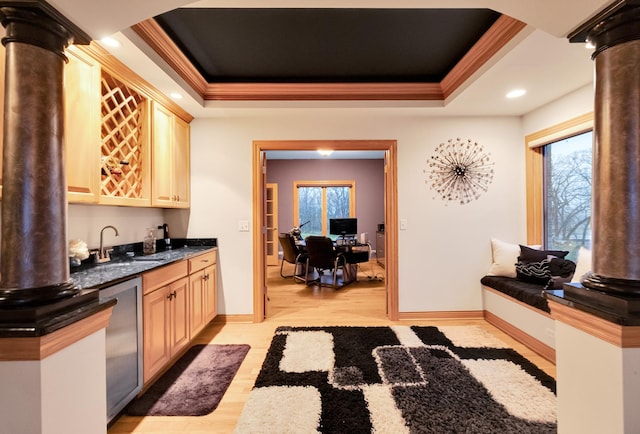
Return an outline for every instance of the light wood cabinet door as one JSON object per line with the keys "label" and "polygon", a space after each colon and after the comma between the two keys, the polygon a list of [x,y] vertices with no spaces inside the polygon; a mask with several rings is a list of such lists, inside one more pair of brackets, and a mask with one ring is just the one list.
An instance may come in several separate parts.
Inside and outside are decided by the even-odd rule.
{"label": "light wood cabinet door", "polygon": [[189,259],[189,267],[190,273],[189,277],[190,287],[190,322],[191,338],[201,331],[215,316],[217,312],[216,291],[216,272],[217,252],[213,251]]}
{"label": "light wood cabinet door", "polygon": [[199,333],[205,326],[205,281],[204,279],[205,271],[201,270],[194,273],[189,276],[190,292],[190,334],[192,338]]}
{"label": "light wood cabinet door", "polygon": [[152,206],[168,208],[187,208],[190,204],[190,130],[189,124],[181,120],[170,111],[154,101],[153,106],[152,149]]}
{"label": "light wood cabinet door", "polygon": [[174,207],[181,208],[188,208],[190,205],[190,125],[175,115],[174,118],[175,122],[174,127],[174,169],[175,169],[173,177],[175,198]]}
{"label": "light wood cabinet door", "polygon": [[170,337],[171,357],[180,352],[190,341],[189,328],[189,312],[188,291],[189,283],[188,278],[184,277],[168,286],[169,292],[172,297],[170,301],[170,313],[171,319],[169,328],[170,332]]}
{"label": "light wood cabinet door", "polygon": [[143,380],[145,384],[148,381],[171,360],[171,350],[169,336],[167,330],[170,324],[170,306],[168,298],[169,294],[168,288],[162,288],[143,296]]}
{"label": "light wood cabinet door", "polygon": [[215,318],[217,314],[217,283],[216,266],[212,265],[205,269],[203,278],[204,282],[203,290],[204,298],[204,313],[205,325]]}
{"label": "light wood cabinet door", "polygon": [[172,177],[173,177],[172,147],[173,127],[173,114],[162,106],[155,103],[153,105],[152,150],[152,206],[158,206],[169,207],[173,205]]}
{"label": "light wood cabinet door", "polygon": [[64,75],[65,82],[64,87],[65,109],[64,135],[66,159],[67,195],[69,203],[98,203],[100,196],[101,121],[100,114],[101,95],[100,82],[100,65],[90,57],[71,46],[66,53],[69,60],[65,66]]}
{"label": "light wood cabinet door", "polygon": [[188,285],[189,281],[187,277],[183,277],[168,285],[160,288],[143,296],[143,377],[145,384],[165,367],[190,341],[189,330],[189,310]]}

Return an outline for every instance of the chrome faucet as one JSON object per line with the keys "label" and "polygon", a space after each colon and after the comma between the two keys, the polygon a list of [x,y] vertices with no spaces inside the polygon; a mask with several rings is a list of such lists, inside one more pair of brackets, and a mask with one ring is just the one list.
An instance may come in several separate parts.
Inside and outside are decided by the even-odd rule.
{"label": "chrome faucet", "polygon": [[110,228],[114,230],[116,236],[119,236],[118,229],[111,225],[107,225],[101,229],[100,236],[100,244],[97,259],[99,263],[110,261],[110,251],[112,250],[108,250],[104,247],[103,238],[103,234],[105,229]]}

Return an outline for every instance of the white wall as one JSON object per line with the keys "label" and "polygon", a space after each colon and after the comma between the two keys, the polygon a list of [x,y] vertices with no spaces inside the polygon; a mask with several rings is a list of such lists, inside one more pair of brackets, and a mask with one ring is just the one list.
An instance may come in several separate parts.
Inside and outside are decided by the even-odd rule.
{"label": "white wall", "polygon": [[580,88],[564,97],[552,102],[529,113],[523,117],[523,130],[525,136],[542,130],[574,118],[594,111],[594,90],[593,83]]}
{"label": "white wall", "polygon": [[[253,140],[342,139],[396,139],[398,143],[398,196],[399,218],[408,220],[408,230],[399,232],[399,311],[437,311],[482,310],[482,304],[479,280],[490,265],[490,237],[497,237],[515,242],[525,240],[525,196],[523,155],[524,145],[520,118],[452,118],[430,117],[421,111],[382,109],[306,109],[302,110],[254,110],[250,114],[194,120],[191,125],[192,205],[188,220],[188,237],[213,236],[218,238],[221,288],[219,314],[252,314],[253,281],[252,268],[252,234],[237,231],[238,220],[252,220],[252,167],[251,152]],[[489,191],[478,200],[467,205],[447,204],[436,198],[426,183],[426,162],[438,144],[458,137],[479,142],[490,152],[495,163],[495,176]]]}
{"label": "white wall", "polygon": [[104,235],[105,246],[119,245],[138,242],[142,242],[147,227],[156,227],[163,224],[165,220],[163,209],[149,208],[70,204],[68,208],[68,221],[67,236],[69,240],[79,239],[85,241],[90,249],[95,249],[99,247],[101,229],[109,224],[117,228],[120,236],[116,237],[114,231],[110,229],[105,230]]}
{"label": "white wall", "polygon": [[[399,306],[401,312],[476,310],[483,309],[479,280],[490,264],[490,238],[495,237],[511,242],[525,241],[526,227],[524,157],[524,136],[593,110],[593,87],[588,85],[521,118],[460,118],[434,117],[424,110],[398,109],[271,109],[236,112],[229,110],[225,117],[194,119],[191,128],[192,210],[169,210],[105,206],[69,205],[69,239],[79,238],[88,242],[90,248],[98,247],[100,228],[111,223],[118,228],[121,237],[115,238],[110,231],[105,233],[105,244],[121,244],[141,241],[146,227],[169,222],[172,237],[217,237],[219,242],[220,302],[219,314],[251,314],[253,309],[252,232],[238,232],[238,220],[252,220],[252,140],[350,139],[394,139],[398,141],[398,198],[399,218],[408,220],[408,230],[399,232]],[[479,199],[466,205],[446,204],[435,196],[426,183],[426,162],[438,144],[457,137],[477,141],[489,151],[495,164],[495,176],[488,192]]]}

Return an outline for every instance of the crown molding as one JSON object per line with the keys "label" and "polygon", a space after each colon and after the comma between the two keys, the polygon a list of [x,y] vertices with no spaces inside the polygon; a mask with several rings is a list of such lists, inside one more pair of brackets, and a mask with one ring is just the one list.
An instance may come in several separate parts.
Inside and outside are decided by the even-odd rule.
{"label": "crown molding", "polygon": [[152,49],[195,91],[206,101],[243,101],[254,100],[265,101],[288,100],[411,100],[442,101],[456,90],[522,30],[527,24],[503,14],[440,83],[273,83],[207,83],[205,79],[153,18],[134,25],[130,28]]}

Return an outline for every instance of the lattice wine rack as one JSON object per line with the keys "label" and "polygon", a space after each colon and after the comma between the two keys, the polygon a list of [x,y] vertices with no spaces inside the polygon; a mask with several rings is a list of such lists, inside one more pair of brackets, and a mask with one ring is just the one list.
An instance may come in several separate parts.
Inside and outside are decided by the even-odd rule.
{"label": "lattice wine rack", "polygon": [[147,109],[147,99],[125,84],[103,71],[101,82],[102,93],[101,104],[102,120],[101,133],[102,139],[101,150],[102,154],[101,175],[101,195],[113,197],[139,199],[143,197],[143,157],[145,113]]}

